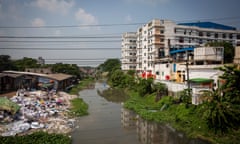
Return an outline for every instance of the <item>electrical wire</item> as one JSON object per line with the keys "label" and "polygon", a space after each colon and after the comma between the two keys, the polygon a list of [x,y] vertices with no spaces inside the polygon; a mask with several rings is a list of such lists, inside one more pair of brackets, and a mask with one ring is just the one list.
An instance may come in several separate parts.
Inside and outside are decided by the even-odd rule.
{"label": "electrical wire", "polygon": [[13,47],[8,48],[4,47],[6,48],[0,48],[0,49],[11,50],[54,50],[52,51],[57,50],[64,50],[62,51],[68,50],[66,51],[71,50],[122,50],[119,48],[38,48],[40,47],[34,48],[25,48],[21,47],[15,48],[17,47],[13,48]]}
{"label": "electrical wire", "polygon": [[0,42],[24,42],[25,43],[32,42],[36,43],[37,42],[58,42],[62,43],[71,42],[121,42],[121,40],[88,40],[82,41],[78,40],[76,41],[70,40],[66,41],[62,41],[58,40],[60,41],[56,41],[50,40],[51,41],[47,40],[43,41],[44,40],[38,41],[33,41],[29,40],[31,41],[27,40],[22,41],[16,40],[0,40]]}
{"label": "electrical wire", "polygon": [[[0,26],[0,29],[24,29],[41,28],[70,28],[87,27],[107,27],[120,26],[124,26],[139,25],[143,25],[147,23],[148,22],[142,22],[138,23],[123,23],[107,24],[103,24],[87,25],[60,25],[44,26]],[[179,20],[175,22],[181,22],[181,23],[185,22],[189,22],[194,21],[194,22],[199,21],[197,22],[204,21],[215,21],[232,20],[239,19],[240,17],[240,16],[236,16],[232,17],[227,17],[211,18],[194,19],[190,20],[181,20],[181,21]]]}

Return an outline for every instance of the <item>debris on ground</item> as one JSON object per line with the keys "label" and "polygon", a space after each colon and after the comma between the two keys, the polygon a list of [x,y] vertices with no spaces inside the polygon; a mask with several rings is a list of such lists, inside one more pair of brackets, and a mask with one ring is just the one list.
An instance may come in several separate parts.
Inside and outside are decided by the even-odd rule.
{"label": "debris on ground", "polygon": [[41,130],[50,133],[57,133],[66,134],[71,132],[74,126],[75,119],[69,119],[68,114],[67,114],[69,110],[70,106],[70,100],[78,97],[75,95],[70,95],[64,92],[60,92],[56,93],[57,92],[53,90],[49,91],[44,91],[40,90],[36,91],[28,91],[21,89],[16,92],[16,95],[9,99],[7,98],[0,98],[0,103],[4,103],[0,107],[0,135],[5,136],[10,136],[21,135]]}

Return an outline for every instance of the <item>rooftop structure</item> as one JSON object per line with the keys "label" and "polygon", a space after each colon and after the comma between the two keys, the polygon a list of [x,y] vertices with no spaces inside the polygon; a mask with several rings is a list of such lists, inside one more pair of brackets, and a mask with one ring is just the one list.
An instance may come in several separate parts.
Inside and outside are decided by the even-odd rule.
{"label": "rooftop structure", "polygon": [[[212,42],[219,42],[223,41],[231,43],[235,47],[240,38],[240,32],[235,27],[229,26],[224,25],[211,22],[182,23],[178,24],[172,21],[168,20],[153,19],[149,22],[138,28],[136,38],[137,40],[135,44],[133,40],[131,44],[132,45],[137,45],[136,54],[137,55],[133,58],[137,60],[130,63],[136,66],[135,70],[139,72],[148,72],[157,73],[159,67],[156,67],[157,64],[173,62],[182,62],[186,61],[188,55],[194,55],[194,49],[197,47],[203,46],[207,43]],[[122,49],[122,69],[127,66],[126,55],[127,57],[126,50],[125,41],[128,38],[123,36]],[[130,67],[133,69],[135,67]]]}
{"label": "rooftop structure", "polygon": [[123,33],[122,40],[122,49],[121,53],[122,57],[121,61],[122,65],[121,64],[121,69],[126,71],[129,70],[135,70],[136,68],[136,61],[137,55],[136,57],[137,51],[137,45],[136,40],[137,42],[137,36],[136,32],[128,32],[124,34]]}
{"label": "rooftop structure", "polygon": [[226,30],[236,30],[236,28],[231,26],[228,26],[224,25],[211,22],[197,22],[193,23],[180,23],[177,25],[192,26],[193,26],[201,28],[213,29]]}

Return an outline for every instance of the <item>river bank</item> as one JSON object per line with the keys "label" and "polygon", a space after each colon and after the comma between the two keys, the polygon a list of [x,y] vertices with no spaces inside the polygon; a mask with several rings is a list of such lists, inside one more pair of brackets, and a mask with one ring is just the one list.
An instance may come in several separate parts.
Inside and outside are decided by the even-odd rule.
{"label": "river bank", "polygon": [[[17,113],[10,113],[3,111],[1,116],[0,133],[2,135],[0,138],[0,142],[3,143],[11,141],[13,142],[19,139],[23,142],[29,142],[28,138],[34,137],[35,140],[44,138],[44,139],[48,140],[48,137],[57,137],[65,143],[71,143],[70,133],[71,133],[74,127],[75,122],[75,118],[80,116],[87,115],[88,105],[81,99],[76,95],[70,94],[65,92],[43,91],[33,91],[19,90],[15,96],[11,96],[9,100],[16,104],[20,108]],[[77,87],[79,91],[83,88],[89,86],[89,83],[93,80],[86,80],[80,83],[74,87]],[[57,141],[52,143],[59,143],[58,139]]]}
{"label": "river bank", "polygon": [[[83,117],[79,117],[76,123],[76,127],[72,134],[73,144],[77,144],[81,143],[86,144],[111,144],[115,143],[124,144],[140,144],[136,137],[136,131],[133,129],[126,129],[122,127],[121,122],[121,107],[122,107],[118,98],[114,99],[113,96],[109,99],[99,95],[99,93],[103,93],[108,87],[105,83],[96,82],[95,87],[91,89],[85,89],[80,92],[80,96],[89,106],[89,110],[88,108],[89,115]],[[114,91],[115,96],[120,94],[116,94],[116,91]]]}
{"label": "river bank", "polygon": [[124,107],[134,111],[144,119],[150,121],[157,122],[157,123],[170,125],[178,131],[185,133],[187,137],[200,139],[208,143],[238,143],[240,140],[239,136],[240,132],[238,131],[232,131],[227,134],[221,135],[223,134],[216,134],[208,128],[206,122],[203,117],[203,113],[201,109],[194,105],[188,105],[183,103],[179,104],[174,101],[173,97],[166,96],[156,103],[155,98],[156,94],[154,93],[150,95],[143,97],[138,96],[137,92],[129,91],[128,95],[130,95],[130,99],[124,103]]}

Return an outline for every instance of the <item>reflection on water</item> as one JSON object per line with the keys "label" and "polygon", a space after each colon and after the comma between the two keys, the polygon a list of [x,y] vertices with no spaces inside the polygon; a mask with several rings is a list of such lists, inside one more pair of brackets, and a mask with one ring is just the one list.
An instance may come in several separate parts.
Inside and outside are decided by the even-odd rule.
{"label": "reflection on water", "polygon": [[[122,93],[114,90],[110,92],[108,91],[104,91],[108,88],[102,83],[96,83],[93,89],[86,89],[80,92],[80,97],[89,105],[88,116],[81,117],[77,120],[75,129],[72,135],[73,144],[141,144],[203,144],[207,143],[197,139],[187,139],[183,134],[176,131],[169,126],[163,125],[153,122],[147,121],[138,116],[137,114],[130,110],[123,108],[119,102],[125,101],[123,100],[125,99],[115,98],[120,96],[118,94],[122,95]],[[103,97],[99,95],[105,93],[109,93]]]}
{"label": "reflection on water", "polygon": [[160,124],[155,122],[149,121],[143,119],[132,111],[124,108],[122,108],[121,117],[122,126],[126,128],[135,128],[137,133],[138,140],[143,144],[204,144],[208,143],[198,139],[188,139],[186,136],[167,125]]}
{"label": "reflection on water", "polygon": [[98,94],[103,97],[108,101],[118,103],[125,102],[129,97],[123,90],[119,89],[111,88],[107,88],[109,89],[106,89],[102,91],[98,90]]}
{"label": "reflection on water", "polygon": [[106,99],[98,95],[97,91],[101,92],[107,88],[101,83],[96,83],[95,89],[87,89],[80,92],[80,96],[89,106],[89,111],[88,109],[89,114],[88,116],[80,117],[76,123],[76,127],[72,135],[73,144],[140,144],[136,137],[136,131],[133,129],[125,129],[121,127],[121,104],[107,101]]}

